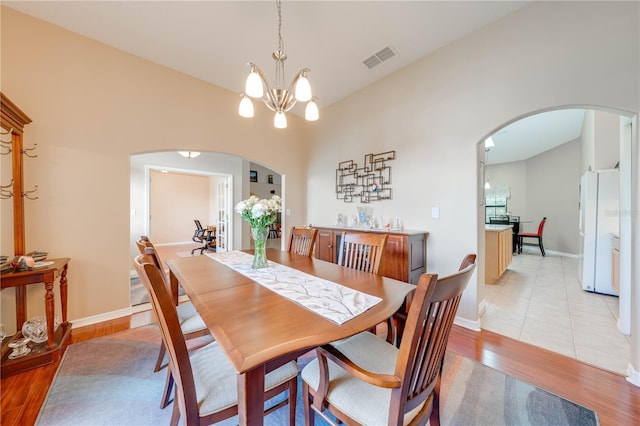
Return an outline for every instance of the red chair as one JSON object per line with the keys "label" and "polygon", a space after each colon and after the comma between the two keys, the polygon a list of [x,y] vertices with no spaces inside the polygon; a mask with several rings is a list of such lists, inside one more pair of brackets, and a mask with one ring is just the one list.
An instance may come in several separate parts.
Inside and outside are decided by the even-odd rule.
{"label": "red chair", "polygon": [[540,223],[538,229],[537,233],[530,233],[522,232],[518,233],[518,253],[522,253],[523,239],[526,238],[532,238],[537,239],[540,250],[543,257],[546,255],[545,252],[542,239],[544,226],[546,222],[547,218],[545,216]]}

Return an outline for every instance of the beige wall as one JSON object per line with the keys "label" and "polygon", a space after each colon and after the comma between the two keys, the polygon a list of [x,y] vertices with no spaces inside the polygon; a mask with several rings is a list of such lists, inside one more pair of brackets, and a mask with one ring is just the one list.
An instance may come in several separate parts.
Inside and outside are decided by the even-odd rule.
{"label": "beige wall", "polygon": [[544,231],[544,246],[546,250],[575,255],[579,254],[578,221],[578,201],[579,197],[578,186],[580,180],[581,154],[581,139],[578,138],[524,161],[520,161],[489,166],[488,174],[491,178],[491,183],[497,187],[506,186],[511,187],[511,197],[508,201],[508,209],[514,215],[519,215],[522,221],[521,232],[536,232],[540,221],[544,216],[548,218]]}
{"label": "beige wall", "polygon": [[[130,155],[136,153],[177,150],[195,150],[227,153],[259,161],[286,177],[285,198],[293,221],[303,223],[306,215],[305,197],[308,130],[311,126],[293,115],[285,132],[273,128],[269,114],[260,114],[250,121],[237,116],[237,94],[222,89],[90,40],[6,8],[1,8],[1,65],[2,91],[34,120],[25,131],[26,144],[38,142],[38,158],[25,163],[25,181],[39,185],[39,199],[26,205],[26,247],[48,251],[52,257],[70,257],[69,286],[69,319],[90,321],[129,310],[130,232]],[[11,327],[14,311],[12,290],[4,290],[2,294],[2,321]],[[28,316],[34,316],[43,311],[40,289],[30,289]],[[242,196],[234,194],[234,203]]]}
{"label": "beige wall", "polygon": [[527,160],[527,201],[526,214],[525,218],[533,223],[522,226],[525,232],[536,232],[539,222],[544,217],[548,217],[544,230],[544,247],[548,250],[577,255],[579,251],[579,197],[581,142],[579,138]]}
{"label": "beige wall", "polygon": [[[429,230],[427,270],[447,275],[455,270],[466,253],[475,252],[482,254],[483,239],[478,218],[481,189],[477,144],[506,124],[526,115],[557,107],[594,105],[615,108],[636,113],[640,109],[638,79],[638,3],[622,2],[534,2],[502,20],[458,41],[370,86],[325,110],[314,137],[308,176],[308,220],[315,224],[333,224],[338,212],[355,212],[355,206],[334,199],[335,170],[339,162],[351,159],[360,160],[365,154],[396,150],[396,159],[393,163],[393,201],[373,203],[373,208],[387,216],[401,216],[407,228]],[[477,326],[482,298],[481,288],[474,279],[463,298],[458,315]],[[431,218],[431,207],[440,207],[440,219]],[[483,276],[482,256],[475,276]]]}
{"label": "beige wall", "polygon": [[587,110],[585,114],[582,131],[582,138],[583,142],[581,171],[583,173],[589,170],[613,169],[620,159],[620,115],[604,111],[597,111]]}
{"label": "beige wall", "polygon": [[487,166],[486,176],[490,179],[491,186],[494,188],[509,187],[511,196],[507,201],[508,212],[515,216],[520,216],[522,220],[525,220],[527,213],[526,209],[527,201],[527,161],[516,161],[512,162]]}
{"label": "beige wall", "polygon": [[191,175],[179,173],[163,173],[154,169],[151,173],[150,196],[150,228],[149,237],[154,244],[165,244],[186,241],[190,241],[195,229],[194,219],[198,219],[204,227],[209,224],[210,206],[210,180],[208,176]]}
{"label": "beige wall", "polygon": [[[40,201],[27,207],[27,246],[47,249],[55,256],[72,256],[70,276],[70,316],[72,320],[128,307],[129,154],[180,149],[233,153],[265,165],[284,175],[284,190],[291,223],[333,224],[338,212],[354,213],[356,208],[335,199],[335,170],[340,160],[361,160],[365,154],[396,150],[398,158],[392,162],[394,200],[372,205],[386,217],[400,216],[407,228],[429,230],[428,271],[446,274],[456,269],[464,253],[482,252],[483,236],[479,215],[481,187],[479,178],[478,143],[507,123],[534,112],[565,106],[602,106],[636,114],[640,109],[638,77],[639,26],[637,2],[534,2],[502,20],[460,40],[324,110],[320,122],[302,124],[292,116],[287,132],[274,130],[267,115],[246,122],[236,116],[237,95],[123,53],[2,7],[1,69],[2,91],[35,120],[27,129],[28,139],[39,142],[39,159],[27,165],[26,176],[40,185]],[[477,323],[482,290],[475,277],[465,294],[458,314],[472,325]],[[80,231],[94,230],[99,225],[101,233],[100,245]],[[3,319],[10,315],[7,290],[2,293]],[[430,218],[431,207],[440,207],[440,219]],[[634,348],[634,366],[640,365],[640,353]],[[483,276],[482,256],[475,276]],[[632,202],[636,212],[640,204],[636,195]],[[640,324],[637,314],[632,323]]]}

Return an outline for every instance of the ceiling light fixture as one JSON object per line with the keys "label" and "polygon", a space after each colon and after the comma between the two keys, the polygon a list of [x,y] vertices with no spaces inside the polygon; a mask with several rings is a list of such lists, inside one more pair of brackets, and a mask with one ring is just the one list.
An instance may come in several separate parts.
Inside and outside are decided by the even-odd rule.
{"label": "ceiling light fixture", "polygon": [[198,157],[200,154],[200,152],[188,151],[179,151],[179,154],[186,158],[190,159],[193,158]]}
{"label": "ceiling light fixture", "polygon": [[278,50],[273,52],[272,56],[276,63],[276,86],[273,90],[268,85],[264,76],[258,66],[252,63],[248,63],[250,70],[239,107],[239,114],[243,117],[250,118],[254,116],[254,110],[251,98],[261,99],[269,109],[275,112],[274,121],[274,128],[287,128],[286,114],[298,101],[307,102],[305,113],[305,119],[309,121],[316,121],[319,117],[318,107],[312,94],[311,87],[308,79],[309,69],[305,68],[299,71],[295,76],[286,90],[284,88],[284,62],[287,58],[283,45],[281,30],[282,23],[281,0],[276,0],[278,15]]}
{"label": "ceiling light fixture", "polygon": [[[487,137],[489,138],[485,139],[484,145],[485,155],[485,161],[483,166],[485,175],[486,177],[486,169],[488,165],[488,161],[490,148],[494,147],[495,145],[494,141],[493,141],[492,137]],[[489,180],[487,176],[485,181],[484,188],[487,189],[491,189],[490,181]]]}

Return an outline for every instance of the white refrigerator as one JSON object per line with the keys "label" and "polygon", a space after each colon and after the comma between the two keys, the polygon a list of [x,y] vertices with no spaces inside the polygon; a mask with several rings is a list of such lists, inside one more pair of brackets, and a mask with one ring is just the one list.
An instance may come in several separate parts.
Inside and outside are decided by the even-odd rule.
{"label": "white refrigerator", "polygon": [[619,233],[619,187],[620,177],[617,169],[586,172],[582,177],[580,189],[580,250],[578,275],[583,289],[587,291],[611,295],[617,295],[612,286],[612,249],[613,235]]}

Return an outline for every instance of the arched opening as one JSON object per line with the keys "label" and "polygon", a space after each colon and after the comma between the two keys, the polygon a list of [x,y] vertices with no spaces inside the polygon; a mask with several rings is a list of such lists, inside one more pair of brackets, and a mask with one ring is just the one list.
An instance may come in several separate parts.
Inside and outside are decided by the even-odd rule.
{"label": "arched opening", "polygon": [[[231,250],[251,247],[250,233],[244,223],[235,216],[234,204],[252,194],[263,197],[272,193],[282,196],[283,176],[273,170],[236,155],[207,152],[202,152],[196,157],[189,158],[181,156],[177,151],[165,151],[131,155],[130,186],[130,255],[132,259],[139,253],[135,242],[143,235],[147,235],[158,249],[163,259],[196,255],[212,250],[199,250],[205,244],[192,240],[196,230],[195,219],[215,236],[215,250]],[[146,293],[141,286],[136,285],[136,274],[132,271],[131,305],[146,304]],[[252,182],[251,171],[259,173],[256,182]],[[268,243],[279,246],[282,240],[278,239]]]}
{"label": "arched opening", "polygon": [[[479,301],[482,328],[551,350],[623,375],[627,374],[634,339],[630,329],[631,295],[630,269],[632,260],[631,245],[631,217],[620,212],[630,211],[632,189],[631,170],[631,144],[636,143],[629,128],[634,119],[626,112],[594,107],[547,109],[519,117],[496,129],[490,136],[495,146],[480,149],[482,171],[479,184],[482,202],[478,214],[482,227],[492,214],[525,232],[535,232],[541,219],[548,217],[543,234],[546,257],[537,246],[516,248],[510,263],[494,284],[480,284]],[[583,290],[585,259],[584,215],[585,203],[581,199],[585,192],[581,180],[586,171],[615,170],[619,193],[615,210],[616,220],[615,229],[607,229],[608,253],[599,256],[597,266],[608,269],[608,276],[612,277],[612,245],[617,233],[623,245],[629,245],[616,268],[623,287],[614,292]],[[489,263],[493,254],[486,251],[485,256]],[[614,209],[608,208],[607,215],[614,216]]]}

